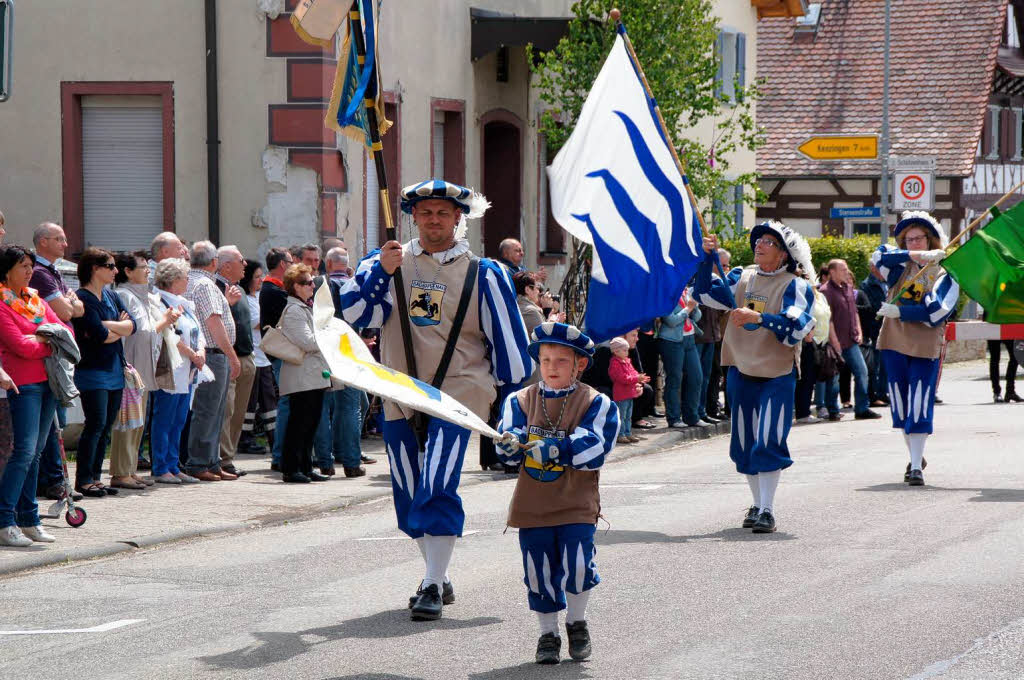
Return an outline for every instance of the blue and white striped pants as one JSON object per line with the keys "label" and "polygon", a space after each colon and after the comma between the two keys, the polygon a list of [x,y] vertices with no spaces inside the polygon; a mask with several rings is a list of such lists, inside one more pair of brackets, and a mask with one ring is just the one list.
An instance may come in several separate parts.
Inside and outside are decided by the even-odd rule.
{"label": "blue and white striped pants", "polygon": [[414,539],[427,534],[441,536],[462,536],[465,516],[461,500],[457,493],[466,449],[470,435],[468,430],[436,418],[429,418],[425,451],[420,451],[415,434],[405,419],[385,420],[383,428],[383,435],[389,459],[394,501],[399,529]]}
{"label": "blue and white striped pants", "polygon": [[893,350],[882,350],[881,354],[885,367],[887,377],[893,428],[902,429],[906,434],[925,433],[930,435],[933,431],[933,417],[935,393],[935,385],[938,377],[939,359],[928,359],[909,356]]}
{"label": "blue and white striped pants", "polygon": [[600,582],[595,561],[596,550],[594,540],[596,526],[592,524],[567,524],[549,527],[519,528],[519,539],[523,557],[525,577],[524,582],[528,589],[529,608],[533,611],[543,613],[556,612],[566,608],[565,592],[578,594],[591,589]]}

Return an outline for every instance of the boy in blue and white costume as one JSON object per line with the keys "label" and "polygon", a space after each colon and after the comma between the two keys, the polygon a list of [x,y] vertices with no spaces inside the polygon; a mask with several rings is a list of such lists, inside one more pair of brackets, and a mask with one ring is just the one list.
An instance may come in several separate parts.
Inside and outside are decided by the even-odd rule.
{"label": "boy in blue and white costume", "polygon": [[558,628],[558,611],[567,608],[566,623],[570,656],[578,661],[589,657],[592,649],[585,614],[590,590],[600,582],[595,563],[594,534],[600,511],[599,471],[614,445],[619,429],[619,410],[607,396],[577,380],[593,357],[594,342],[572,325],[545,321],[534,330],[529,352],[538,363],[542,380],[509,396],[504,402],[498,428],[505,436],[497,445],[498,457],[507,465],[522,464],[509,511],[507,525],[518,528],[530,609],[538,614],[541,635],[536,652],[536,663],[558,664],[561,644]]}
{"label": "boy in blue and white costume", "polygon": [[924,449],[927,437],[933,432],[932,421],[940,355],[946,321],[956,308],[960,290],[958,285],[940,266],[932,266],[903,293],[904,288],[928,263],[938,263],[945,257],[948,240],[940,223],[924,211],[906,211],[895,227],[894,236],[897,246],[882,245],[873,253],[871,262],[875,265],[889,286],[889,293],[878,314],[884,318],[878,341],[887,376],[893,427],[903,430],[910,457],[904,478],[911,486],[923,486]]}
{"label": "boy in blue and white costume", "polygon": [[[420,374],[415,377],[430,383],[441,361],[474,258],[465,237],[465,219],[481,217],[489,205],[484,197],[466,188],[434,178],[402,189],[402,210],[412,215],[420,236],[403,245],[391,240],[362,259],[353,278],[343,285],[340,296],[344,319],[355,328],[381,328],[380,348],[382,364],[408,374],[399,313],[408,315],[412,347]],[[417,541],[426,563],[425,577],[410,603],[414,620],[439,619],[443,604],[454,603],[454,591],[446,575],[456,538],[462,534],[465,516],[457,490],[470,431],[427,415],[426,443],[422,448],[409,420],[414,414],[391,402],[385,402],[384,438],[389,456],[394,500],[399,529]],[[492,403],[517,388],[532,372],[526,330],[518,309],[514,288],[503,268],[492,260],[480,258],[471,297],[441,389],[486,420]],[[395,310],[393,273],[401,266],[408,310]]]}
{"label": "boy in blue and white costume", "polygon": [[811,284],[795,274],[798,264],[809,277],[813,277],[809,246],[803,237],[780,223],[774,221],[754,226],[750,235],[755,264],[745,268],[736,267],[723,279],[712,279],[712,268],[718,243],[715,235],[704,239],[705,259],[698,271],[694,288],[695,297],[704,305],[731,312],[722,347],[722,366],[728,366],[727,393],[732,412],[730,454],[738,472],[746,477],[754,500],[741,525],[758,533],[775,532],[774,497],[783,470],[793,464],[786,440],[792,423],[796,381],[803,338],[812,331],[815,323],[812,314],[814,296]]}

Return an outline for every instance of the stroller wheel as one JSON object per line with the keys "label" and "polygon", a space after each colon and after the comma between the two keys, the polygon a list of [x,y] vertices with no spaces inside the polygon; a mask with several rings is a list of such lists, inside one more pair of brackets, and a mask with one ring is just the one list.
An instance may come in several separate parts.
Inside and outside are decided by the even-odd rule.
{"label": "stroller wheel", "polygon": [[66,512],[65,515],[66,522],[73,528],[77,528],[83,525],[87,519],[87,514],[84,508],[76,507],[74,509]]}

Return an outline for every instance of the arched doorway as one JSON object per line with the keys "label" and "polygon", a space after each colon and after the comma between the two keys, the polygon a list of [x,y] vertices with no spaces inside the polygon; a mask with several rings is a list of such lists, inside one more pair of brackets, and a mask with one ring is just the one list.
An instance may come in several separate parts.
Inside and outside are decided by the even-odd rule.
{"label": "arched doorway", "polygon": [[518,117],[508,111],[498,110],[484,115],[481,119],[482,125],[482,190],[492,205],[483,218],[482,235],[484,257],[498,258],[498,245],[505,238],[520,238],[520,223],[522,204],[521,194],[522,160],[522,127]]}

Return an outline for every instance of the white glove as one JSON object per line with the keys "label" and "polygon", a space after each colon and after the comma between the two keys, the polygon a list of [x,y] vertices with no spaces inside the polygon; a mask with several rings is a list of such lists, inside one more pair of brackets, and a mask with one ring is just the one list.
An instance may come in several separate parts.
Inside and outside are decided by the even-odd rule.
{"label": "white glove", "polygon": [[900,311],[898,306],[890,303],[882,303],[880,310],[878,312],[878,316],[899,319],[900,317]]}
{"label": "white glove", "polygon": [[512,456],[519,452],[520,444],[518,437],[511,432],[507,432],[502,435],[501,439],[495,442],[495,446],[498,448],[508,456]]}
{"label": "white glove", "polygon": [[556,439],[546,438],[530,442],[527,446],[527,452],[536,463],[542,466],[550,462],[558,459],[559,451]]}
{"label": "white glove", "polygon": [[921,251],[916,258],[922,262],[931,263],[935,263],[939,262],[945,258],[947,254],[945,250],[939,249],[934,249],[936,250]]}

